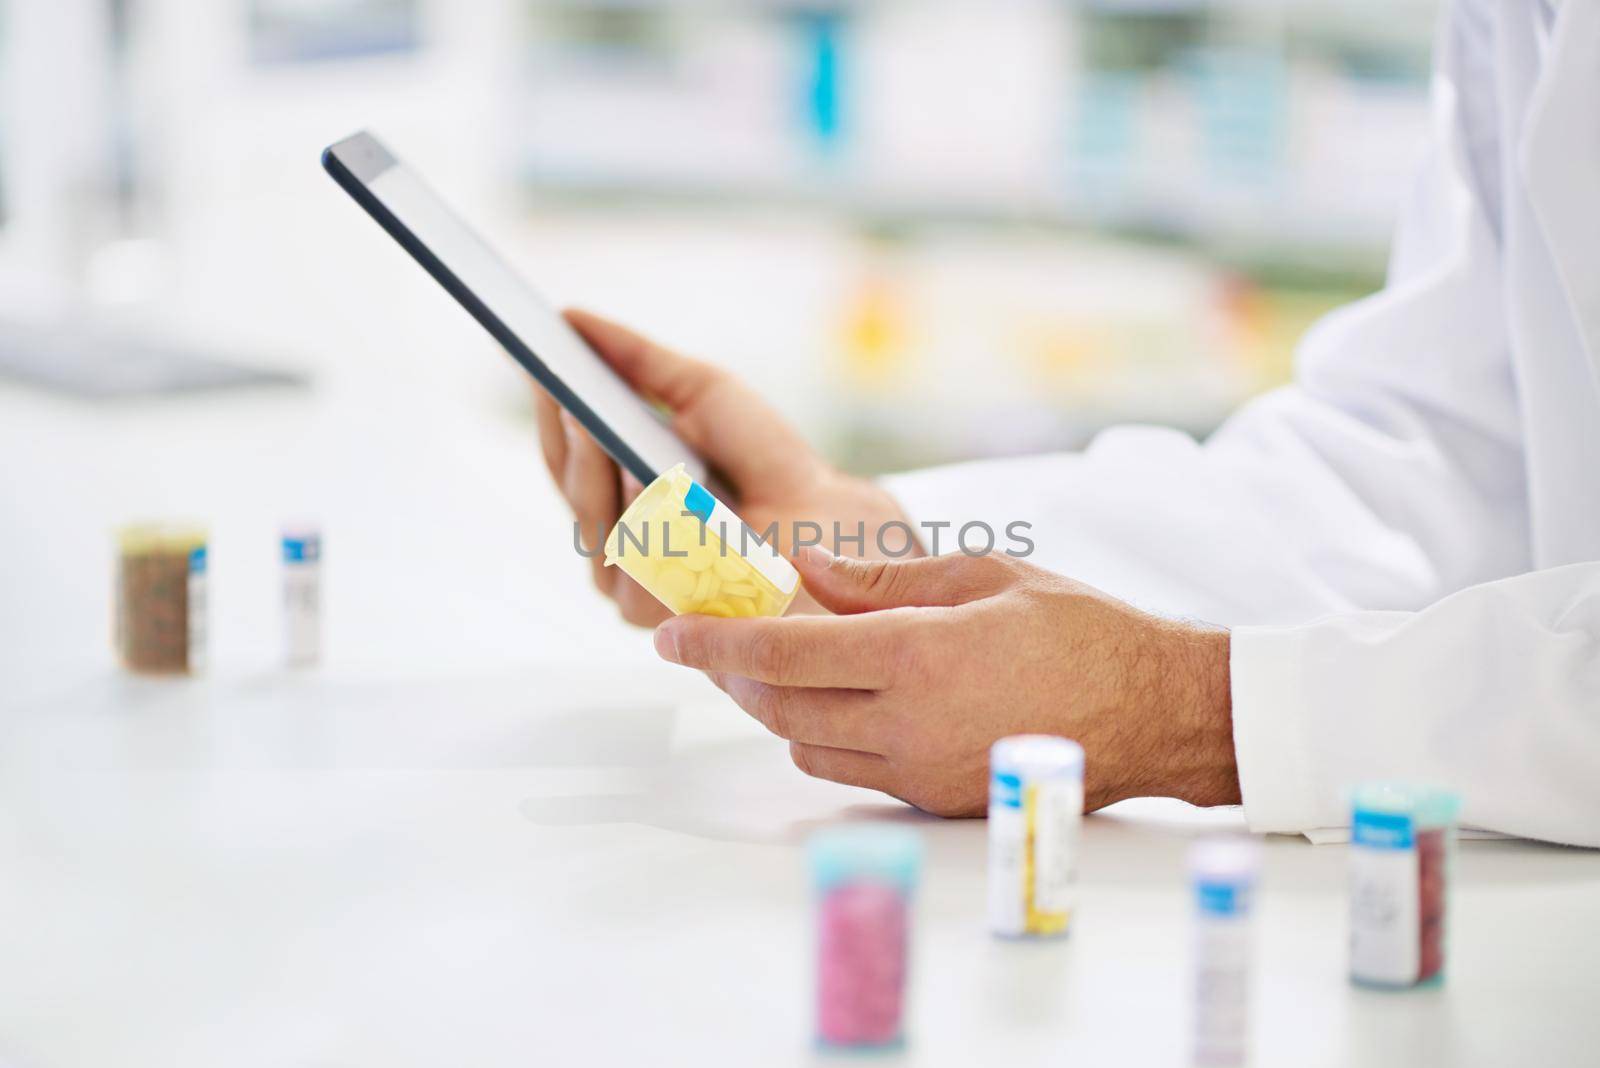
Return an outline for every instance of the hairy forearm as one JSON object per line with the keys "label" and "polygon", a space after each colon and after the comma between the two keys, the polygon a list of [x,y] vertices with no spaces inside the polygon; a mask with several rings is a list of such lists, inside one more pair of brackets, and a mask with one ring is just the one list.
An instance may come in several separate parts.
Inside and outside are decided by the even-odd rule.
{"label": "hairy forearm", "polygon": [[1150,792],[1175,797],[1203,806],[1241,803],[1241,796],[1233,742],[1229,668],[1230,634],[1223,628],[1192,624],[1169,624],[1164,626],[1168,656],[1166,708],[1151,709],[1150,714],[1166,717],[1165,750],[1155,757]]}
{"label": "hairy forearm", "polygon": [[1201,806],[1241,803],[1233,743],[1229,667],[1230,635],[1225,628],[1156,618],[1121,603],[1102,598],[1097,603],[1107,611],[1103,626],[1087,628],[1104,637],[1086,646],[1093,652],[1081,658],[1085,674],[1074,680],[1079,699],[1067,701],[1069,709],[1084,709],[1096,694],[1102,703],[1092,717],[1093,730],[1069,712],[1063,733],[1080,732],[1090,752],[1085,781],[1087,808],[1094,809],[1131,797],[1154,796],[1176,797]]}

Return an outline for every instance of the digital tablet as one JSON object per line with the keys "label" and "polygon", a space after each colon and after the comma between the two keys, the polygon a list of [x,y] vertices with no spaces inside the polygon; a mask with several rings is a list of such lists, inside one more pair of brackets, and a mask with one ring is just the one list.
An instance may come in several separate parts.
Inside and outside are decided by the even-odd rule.
{"label": "digital tablet", "polygon": [[646,486],[677,463],[683,462],[696,480],[705,481],[706,473],[697,456],[530,285],[413,172],[371,135],[363,131],[329,146],[322,154],[323,166],[339,185],[518,361],[567,411],[571,412],[619,465]]}

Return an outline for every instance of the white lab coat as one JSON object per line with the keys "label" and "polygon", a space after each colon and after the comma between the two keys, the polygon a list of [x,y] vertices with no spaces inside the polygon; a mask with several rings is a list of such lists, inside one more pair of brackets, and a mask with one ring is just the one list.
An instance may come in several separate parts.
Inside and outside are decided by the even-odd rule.
{"label": "white lab coat", "polygon": [[1460,0],[1444,18],[1436,54],[1432,137],[1425,165],[1402,210],[1386,289],[1317,323],[1299,348],[1295,383],[1248,404],[1202,446],[1174,431],[1140,426],[1106,431],[1084,453],[976,463],[894,476],[886,482],[916,521],[1032,521],[1037,562],[1159,611],[1231,624],[1234,738],[1246,817],[1256,831],[1312,831],[1346,824],[1345,786],[1379,777],[1451,784],[1465,793],[1464,822],[1495,831],[1600,846],[1600,0]]}

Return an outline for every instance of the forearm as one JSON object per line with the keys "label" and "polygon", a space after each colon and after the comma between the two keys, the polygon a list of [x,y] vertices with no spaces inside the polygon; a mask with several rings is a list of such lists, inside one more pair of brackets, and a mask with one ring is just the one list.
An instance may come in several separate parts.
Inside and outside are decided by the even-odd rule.
{"label": "forearm", "polygon": [[[1061,723],[1047,726],[1049,732],[1084,738],[1089,751],[1086,781],[1086,804],[1091,810],[1131,797],[1155,796],[1174,797],[1202,806],[1240,803],[1240,789],[1233,737],[1230,688],[1230,633],[1226,628],[1162,619],[1107,598],[1108,619],[1099,639],[1072,650],[1087,680],[1068,697]],[[1100,708],[1083,708],[1089,694],[1099,694]],[[1094,727],[1086,731],[1086,717]]]}
{"label": "forearm", "polygon": [[1173,633],[1170,642],[1170,701],[1165,709],[1154,709],[1156,715],[1169,714],[1169,744],[1156,767],[1162,781],[1150,792],[1177,797],[1199,806],[1240,804],[1241,796],[1234,746],[1230,681],[1230,632],[1224,628],[1187,624],[1168,624]]}
{"label": "forearm", "polygon": [[1240,790],[1233,740],[1229,675],[1230,632],[1223,628],[1143,617],[1144,636],[1125,654],[1117,714],[1124,743],[1106,751],[1112,765],[1091,776],[1090,808],[1137,796],[1175,797],[1200,806],[1239,804]]}

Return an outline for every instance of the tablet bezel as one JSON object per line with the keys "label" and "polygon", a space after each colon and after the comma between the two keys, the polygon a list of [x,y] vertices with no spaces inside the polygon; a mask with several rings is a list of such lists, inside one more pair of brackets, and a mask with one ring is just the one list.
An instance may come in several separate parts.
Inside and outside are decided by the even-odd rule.
{"label": "tablet bezel", "polygon": [[[484,301],[449,268],[367,185],[392,168],[405,166],[380,142],[365,130],[328,146],[322,153],[323,167],[338,184],[543,387],[566,410],[572,414],[615,461],[643,485],[648,485],[661,474],[554,372]],[[704,482],[706,475],[692,450],[683,445],[683,458],[695,479]],[[642,398],[639,407],[646,418],[655,418]],[[615,378],[615,373],[597,354],[593,357]],[[451,212],[452,217],[471,233],[471,228]],[[590,348],[575,331],[572,335],[586,348]],[[676,438],[669,426],[661,428]]]}

